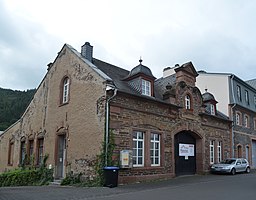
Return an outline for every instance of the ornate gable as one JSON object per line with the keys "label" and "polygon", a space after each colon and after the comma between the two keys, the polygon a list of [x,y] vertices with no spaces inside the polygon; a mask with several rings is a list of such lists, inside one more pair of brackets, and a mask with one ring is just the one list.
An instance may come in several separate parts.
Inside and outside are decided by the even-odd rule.
{"label": "ornate gable", "polygon": [[175,69],[176,75],[176,82],[178,83],[182,81],[184,81],[187,85],[194,86],[195,86],[196,78],[198,75],[198,74],[195,69],[192,63],[193,62],[190,62],[186,63],[179,67]]}

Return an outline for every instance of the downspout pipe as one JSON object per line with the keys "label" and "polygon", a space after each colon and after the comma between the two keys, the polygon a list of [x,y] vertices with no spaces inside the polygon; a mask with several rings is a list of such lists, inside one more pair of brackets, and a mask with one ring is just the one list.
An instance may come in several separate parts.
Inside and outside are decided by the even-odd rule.
{"label": "downspout pipe", "polygon": [[231,131],[232,147],[232,157],[235,157],[234,152],[235,148],[234,139],[234,123],[233,110],[236,105],[237,105],[234,92],[234,75],[232,75],[231,78],[231,89],[233,101],[234,105],[231,107],[232,127]]}
{"label": "downspout pipe", "polygon": [[[109,106],[110,102],[117,94],[117,89],[111,86],[106,86],[109,87],[111,91],[112,90],[114,89],[114,93],[111,97],[106,100],[106,117],[105,132],[106,133],[105,138],[105,166],[108,166],[108,153],[109,137],[109,115],[110,111]],[[107,88],[106,89],[108,92]]]}

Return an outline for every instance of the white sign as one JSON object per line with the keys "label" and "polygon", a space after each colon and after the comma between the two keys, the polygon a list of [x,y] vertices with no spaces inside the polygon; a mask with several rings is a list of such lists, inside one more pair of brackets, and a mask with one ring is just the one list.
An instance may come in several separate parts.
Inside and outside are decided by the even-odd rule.
{"label": "white sign", "polygon": [[194,145],[192,144],[184,144],[180,143],[179,146],[179,156],[186,156],[184,157],[190,156],[194,156]]}

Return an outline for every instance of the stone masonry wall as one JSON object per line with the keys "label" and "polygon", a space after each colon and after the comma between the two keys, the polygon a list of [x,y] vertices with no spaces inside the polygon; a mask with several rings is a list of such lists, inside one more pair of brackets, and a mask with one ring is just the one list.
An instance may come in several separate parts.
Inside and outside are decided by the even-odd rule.
{"label": "stone masonry wall", "polygon": [[[230,151],[230,140],[229,123],[217,119],[211,116],[195,116],[186,114],[182,116],[179,112],[183,112],[183,110],[178,111],[177,107],[172,107],[166,104],[160,104],[149,100],[129,97],[126,95],[119,94],[113,101],[111,104],[111,120],[110,127],[113,131],[115,135],[116,151],[116,155],[119,155],[119,150],[132,150],[132,131],[143,131],[146,135],[145,143],[151,132],[161,134],[161,157],[161,167],[151,167],[148,159],[149,154],[145,152],[145,167],[136,167],[129,169],[121,169],[119,173],[120,175],[119,181],[124,183],[145,180],[169,178],[175,176],[174,165],[174,135],[186,129],[195,133],[199,144],[197,145],[199,154],[197,160],[198,164],[197,169],[197,173],[206,172],[209,170],[210,162],[209,153],[210,140],[221,141],[223,142],[223,156],[226,157]],[[148,151],[147,146],[144,151]]]}
{"label": "stone masonry wall", "polygon": [[[44,137],[44,155],[49,154],[48,164],[56,168],[56,156],[57,152],[56,143],[58,134],[66,134],[66,149],[65,172],[82,173],[89,177],[94,176],[93,172],[93,168],[96,157],[100,152],[101,145],[104,138],[105,97],[105,86],[103,83],[103,79],[88,66],[68,48],[65,45],[43,80],[37,90],[35,96],[20,120],[20,127],[15,126],[11,128],[1,136],[1,142],[0,171],[7,169],[7,162],[6,160],[8,152],[8,139],[14,134],[16,139],[15,141],[14,164],[8,168],[14,168],[18,166],[20,154],[20,138],[25,136],[27,145],[28,139],[34,139],[34,144],[36,148],[37,137]],[[60,102],[61,94],[61,82],[66,75],[70,80],[70,88],[69,103],[62,106]]]}

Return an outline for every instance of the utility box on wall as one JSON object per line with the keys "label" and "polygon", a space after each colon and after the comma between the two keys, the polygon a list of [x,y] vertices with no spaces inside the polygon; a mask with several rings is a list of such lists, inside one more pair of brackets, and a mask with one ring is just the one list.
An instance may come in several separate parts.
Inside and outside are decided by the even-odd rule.
{"label": "utility box on wall", "polygon": [[132,168],[132,163],[133,165],[132,158],[132,150],[123,150],[121,151],[120,152],[120,167],[123,168]]}

